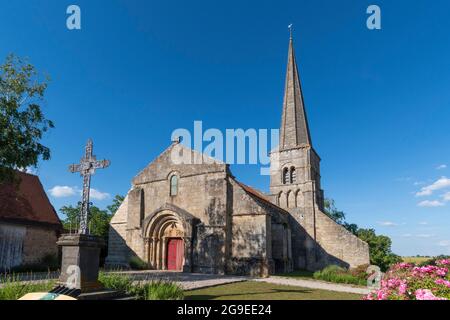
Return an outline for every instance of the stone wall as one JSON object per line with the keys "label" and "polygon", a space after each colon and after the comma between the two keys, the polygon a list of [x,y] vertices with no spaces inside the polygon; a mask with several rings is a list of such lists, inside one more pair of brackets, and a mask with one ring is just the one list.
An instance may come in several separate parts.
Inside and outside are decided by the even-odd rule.
{"label": "stone wall", "polygon": [[370,264],[368,244],[357,237],[340,225],[331,219],[316,206],[314,208],[310,207],[293,209],[290,209],[291,215],[292,240],[294,267],[297,269],[305,269],[313,271],[319,270],[329,265],[334,264],[347,268],[353,268],[361,265]]}
{"label": "stone wall", "polygon": [[31,226],[27,226],[27,230],[26,235],[24,239],[23,252],[23,264],[39,263],[41,259],[47,255],[58,256],[58,248],[56,244],[59,234],[53,229],[48,228]]}
{"label": "stone wall", "polygon": [[[225,273],[227,246],[229,205],[227,198],[229,186],[227,181],[228,169],[227,165],[220,163],[213,163],[201,155],[178,144],[173,144],[154,161],[138,174],[133,180],[132,189],[128,192],[127,203],[123,204],[111,222],[110,239],[110,250],[107,264],[122,262],[128,258],[121,257],[135,255],[145,261],[149,259],[148,250],[150,241],[147,226],[151,222],[147,220],[152,217],[163,208],[186,212],[198,221],[193,228],[193,239],[189,234],[189,239],[184,239],[186,247],[186,255],[192,256],[192,264],[188,267],[197,272],[218,273]],[[173,163],[172,156],[181,152],[192,159],[192,163]],[[170,195],[170,180],[175,174],[178,178],[177,195]]]}
{"label": "stone wall", "polygon": [[[323,213],[324,195],[320,182],[320,158],[312,147],[304,146],[271,154],[271,195],[272,201],[289,212],[291,216],[289,221],[292,237],[292,258],[295,269],[306,269],[314,271],[335,263],[344,267],[355,267],[369,263],[369,252],[368,245],[331,219]],[[296,178],[294,182],[283,183],[283,168],[296,168]]]}
{"label": "stone wall", "polygon": [[338,264],[349,268],[353,268],[370,263],[369,250],[368,244],[331,219],[324,213],[320,211],[317,211],[317,235],[319,250],[322,249],[327,253],[321,253],[316,269],[324,267],[331,264]]}
{"label": "stone wall", "polygon": [[108,255],[105,263],[110,266],[128,267],[128,262],[129,252],[128,247],[126,243],[127,225],[127,217],[128,199],[127,195],[124,200],[112,218],[110,223],[110,227],[108,241]]}
{"label": "stone wall", "polygon": [[[277,270],[281,272],[287,272],[292,270],[291,258],[290,235],[290,230],[288,222],[289,213],[272,204],[266,197],[255,190],[243,185],[230,177],[230,184],[232,187],[232,192],[231,196],[233,200],[231,220],[232,218],[231,231],[232,235],[230,267],[230,273],[237,274],[249,274],[255,276],[266,276],[273,273]],[[277,250],[276,255],[274,258],[274,250]]]}

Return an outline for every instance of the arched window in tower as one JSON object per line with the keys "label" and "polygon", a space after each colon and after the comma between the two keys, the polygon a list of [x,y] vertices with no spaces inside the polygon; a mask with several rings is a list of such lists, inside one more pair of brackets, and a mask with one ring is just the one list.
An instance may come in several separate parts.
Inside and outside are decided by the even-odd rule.
{"label": "arched window in tower", "polygon": [[291,167],[290,172],[290,182],[291,184],[296,183],[297,180],[296,171],[295,167]]}
{"label": "arched window in tower", "polygon": [[290,182],[289,175],[289,170],[288,168],[284,168],[283,170],[282,181],[283,184],[288,184]]}
{"label": "arched window in tower", "polygon": [[176,175],[172,175],[170,179],[170,196],[176,196],[178,193],[178,176]]}

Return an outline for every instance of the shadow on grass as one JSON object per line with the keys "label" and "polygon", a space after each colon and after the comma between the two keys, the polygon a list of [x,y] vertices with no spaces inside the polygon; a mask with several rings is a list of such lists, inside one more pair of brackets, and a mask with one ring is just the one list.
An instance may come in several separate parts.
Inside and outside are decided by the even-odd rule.
{"label": "shadow on grass", "polygon": [[306,289],[272,289],[268,291],[259,291],[245,292],[233,293],[223,294],[221,293],[214,295],[203,294],[186,296],[184,300],[210,300],[219,298],[230,297],[244,297],[251,300],[253,296],[267,295],[280,294],[310,294],[314,291]]}
{"label": "shadow on grass", "polygon": [[314,272],[305,270],[297,270],[292,272],[286,273],[278,273],[274,275],[277,276],[293,278],[296,278],[313,279],[313,276]]}

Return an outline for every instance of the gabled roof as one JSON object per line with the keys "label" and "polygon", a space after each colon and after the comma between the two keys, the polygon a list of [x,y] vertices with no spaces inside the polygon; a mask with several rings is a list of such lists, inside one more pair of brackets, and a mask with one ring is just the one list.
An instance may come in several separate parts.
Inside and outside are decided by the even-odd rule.
{"label": "gabled roof", "polygon": [[[209,172],[222,171],[226,170],[227,165],[221,161],[213,158],[205,154],[185,146],[181,143],[177,142],[173,142],[169,147],[160,154],[157,158],[152,161],[132,179],[132,184],[137,185],[147,183],[153,181],[163,180],[168,178],[168,171],[163,169],[170,168],[170,171],[180,169],[182,169],[184,174],[187,175],[198,173],[198,170],[203,170],[203,172]],[[202,163],[202,167],[198,165]]]}
{"label": "gabled roof", "polygon": [[20,179],[20,183],[18,187],[9,183],[0,184],[0,220],[13,223],[28,224],[38,224],[50,226],[61,229],[62,225],[55,210],[51,204],[38,177],[34,175],[18,172],[16,176]]}

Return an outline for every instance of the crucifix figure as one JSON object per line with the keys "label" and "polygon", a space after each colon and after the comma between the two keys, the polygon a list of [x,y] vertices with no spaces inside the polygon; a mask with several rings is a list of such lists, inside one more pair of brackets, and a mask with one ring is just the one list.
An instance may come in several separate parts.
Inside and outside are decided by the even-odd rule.
{"label": "crucifix figure", "polygon": [[111,164],[109,160],[96,160],[96,156],[93,153],[93,143],[91,139],[89,139],[85,148],[85,156],[81,159],[80,164],[73,164],[69,166],[69,171],[73,173],[80,172],[80,174],[83,178],[82,203],[80,213],[80,225],[78,230],[79,234],[88,234],[88,225],[89,205],[90,183],[91,177],[95,172],[96,169],[102,169],[107,167]]}

